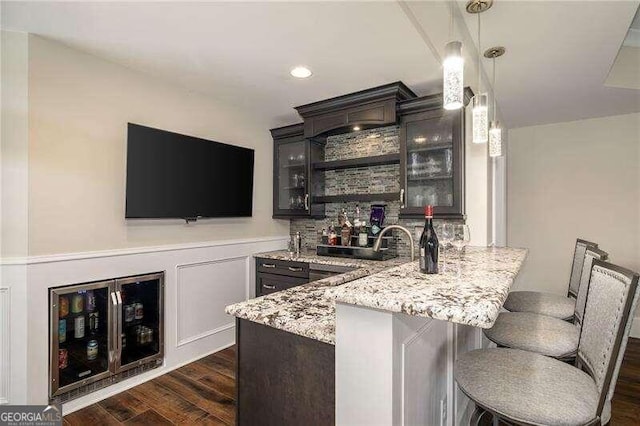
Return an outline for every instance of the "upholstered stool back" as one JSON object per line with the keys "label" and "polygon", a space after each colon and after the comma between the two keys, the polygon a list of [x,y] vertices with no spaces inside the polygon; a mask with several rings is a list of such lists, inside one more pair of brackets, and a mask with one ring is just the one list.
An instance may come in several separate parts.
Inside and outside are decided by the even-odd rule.
{"label": "upholstered stool back", "polygon": [[593,377],[599,394],[599,404],[596,412],[601,416],[606,401],[612,398],[615,385],[631,327],[631,313],[635,311],[638,298],[638,275],[628,270],[606,262],[594,260],[593,264],[582,324],[582,328],[576,362],[576,366],[584,370]]}
{"label": "upholstered stool back", "polygon": [[585,307],[591,275],[592,266],[595,259],[605,261],[608,257],[608,253],[597,248],[588,246],[585,253],[583,266],[582,266],[580,282],[578,290],[576,303],[574,313],[574,322],[581,325]]}
{"label": "upholstered stool back", "polygon": [[580,284],[582,270],[585,253],[588,247],[598,248],[597,244],[581,239],[577,239],[575,247],[569,283],[568,295],[572,297],[576,298]]}

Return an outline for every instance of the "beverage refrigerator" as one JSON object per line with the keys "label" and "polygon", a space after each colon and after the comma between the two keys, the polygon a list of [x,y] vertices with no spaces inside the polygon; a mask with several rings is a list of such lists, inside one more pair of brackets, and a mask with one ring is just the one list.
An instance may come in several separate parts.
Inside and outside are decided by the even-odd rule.
{"label": "beverage refrigerator", "polygon": [[105,386],[162,364],[164,353],[164,272],[60,287],[50,289],[50,382],[49,395],[51,401],[64,402]]}

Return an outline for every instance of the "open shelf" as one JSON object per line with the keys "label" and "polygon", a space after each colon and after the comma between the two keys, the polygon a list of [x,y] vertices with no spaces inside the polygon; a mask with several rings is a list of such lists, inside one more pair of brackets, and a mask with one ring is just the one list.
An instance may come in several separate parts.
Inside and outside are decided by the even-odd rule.
{"label": "open shelf", "polygon": [[382,193],[360,194],[350,194],[334,195],[314,196],[313,199],[313,203],[321,204],[332,203],[360,202],[369,201],[390,201],[399,200],[400,194],[399,192],[393,192],[389,193]]}
{"label": "open shelf", "polygon": [[399,164],[400,160],[399,154],[387,154],[385,155],[371,156],[342,160],[318,162],[314,162],[312,165],[313,169],[318,170],[334,170],[351,168],[372,166],[392,164]]}
{"label": "open shelf", "polygon": [[446,142],[448,143],[433,144],[422,147],[413,147],[408,148],[408,152],[410,153],[419,152],[425,152],[441,150],[448,149],[452,149],[452,143],[450,142]]}
{"label": "open shelf", "polygon": [[452,179],[452,175],[437,175],[435,176],[414,177],[407,178],[408,182],[418,182],[436,180],[441,180]]}
{"label": "open shelf", "polygon": [[286,169],[289,168],[302,168],[306,166],[306,163],[302,162],[303,163],[294,163],[284,164],[279,167]]}

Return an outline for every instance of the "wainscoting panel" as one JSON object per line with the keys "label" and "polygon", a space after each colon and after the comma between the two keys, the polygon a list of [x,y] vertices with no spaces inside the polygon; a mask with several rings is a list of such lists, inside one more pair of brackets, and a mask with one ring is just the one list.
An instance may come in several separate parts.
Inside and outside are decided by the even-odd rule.
{"label": "wainscoting panel", "polygon": [[0,288],[0,404],[8,404],[9,400],[10,372],[10,323],[10,288]]}
{"label": "wainscoting panel", "polygon": [[[244,300],[249,296],[248,288],[254,274],[251,259],[253,254],[285,248],[290,236],[286,236],[217,241],[95,252],[32,257],[15,266],[24,269],[25,280],[24,299],[19,305],[12,305],[12,328],[17,332],[12,334],[12,350],[19,344],[21,336],[17,327],[23,325],[26,332],[28,324],[28,345],[21,359],[11,359],[12,368],[24,364],[25,378],[11,378],[11,392],[18,395],[11,403],[22,404],[46,404],[48,400],[48,316],[41,313],[48,311],[48,289],[52,287],[135,275],[157,271],[165,271],[165,359],[163,365],[158,368],[63,404],[63,410],[66,414],[110,396],[233,344],[235,340],[234,318],[223,313],[226,305]],[[12,298],[16,299],[16,287],[11,287]],[[16,316],[24,314],[24,320],[16,321]]]}
{"label": "wainscoting panel", "polygon": [[225,314],[224,309],[227,305],[243,301],[249,297],[249,256],[236,257],[201,263],[183,265],[177,266],[177,289],[178,301],[177,324],[177,347],[234,327],[234,318]]}

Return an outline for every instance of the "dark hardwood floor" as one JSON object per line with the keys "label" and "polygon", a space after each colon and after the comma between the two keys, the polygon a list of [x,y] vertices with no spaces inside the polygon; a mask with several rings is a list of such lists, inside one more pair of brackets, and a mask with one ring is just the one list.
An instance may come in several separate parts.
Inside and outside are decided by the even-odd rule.
{"label": "dark hardwood floor", "polygon": [[[64,424],[76,426],[95,425],[165,425],[178,424],[201,425],[233,425],[235,420],[235,348],[231,347],[201,359],[164,375],[64,417]],[[614,397],[611,426],[636,426],[640,424],[640,339],[630,339],[628,345]]]}
{"label": "dark hardwood floor", "polygon": [[63,424],[75,426],[104,425],[233,425],[235,421],[235,347],[231,347],[208,356],[95,404],[65,416]]}

